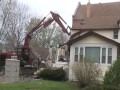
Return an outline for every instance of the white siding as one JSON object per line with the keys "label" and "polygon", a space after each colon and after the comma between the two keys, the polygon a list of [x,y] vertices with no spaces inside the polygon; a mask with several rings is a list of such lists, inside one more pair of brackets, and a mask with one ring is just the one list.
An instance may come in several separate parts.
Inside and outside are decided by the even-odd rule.
{"label": "white siding", "polygon": [[95,32],[106,37],[116,41],[120,43],[120,29],[118,35],[118,39],[113,39],[113,30],[95,30],[97,31],[93,31]]}
{"label": "white siding", "polygon": [[74,76],[72,72],[72,66],[74,63],[74,48],[76,48],[72,46],[71,48],[70,46],[70,56],[69,69],[69,80],[72,81]]}
{"label": "white siding", "polygon": [[[111,39],[120,43],[120,29],[118,32],[118,39],[113,39],[113,30],[92,30],[95,32],[101,35]],[[72,34],[76,33],[80,30],[72,30],[71,33]],[[83,33],[85,33],[84,31]]]}
{"label": "white siding", "polygon": [[[118,35],[118,39],[113,39],[113,30],[95,30],[93,31],[101,35],[111,39],[116,41],[120,43],[120,29]],[[79,30],[72,30],[71,33],[72,34],[79,32]],[[85,32],[84,31],[84,33],[85,33]]]}

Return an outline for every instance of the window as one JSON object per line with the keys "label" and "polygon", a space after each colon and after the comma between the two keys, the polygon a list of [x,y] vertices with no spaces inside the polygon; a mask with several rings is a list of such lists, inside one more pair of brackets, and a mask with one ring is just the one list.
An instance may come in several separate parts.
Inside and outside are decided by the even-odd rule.
{"label": "window", "polygon": [[78,60],[78,47],[75,47],[75,56],[74,61],[77,62]]}
{"label": "window", "polygon": [[108,48],[108,64],[111,64],[112,62],[112,48]]}
{"label": "window", "polygon": [[106,48],[102,48],[102,63],[105,63],[106,61]]}
{"label": "window", "polygon": [[113,37],[114,39],[118,39],[118,31],[120,30],[114,30],[113,33]]}
{"label": "window", "polygon": [[80,62],[83,62],[83,49],[84,48],[80,47],[80,54],[79,59],[80,57]]}
{"label": "window", "polygon": [[100,47],[85,47],[85,57],[90,58],[94,60],[95,60],[96,63],[100,63]]}

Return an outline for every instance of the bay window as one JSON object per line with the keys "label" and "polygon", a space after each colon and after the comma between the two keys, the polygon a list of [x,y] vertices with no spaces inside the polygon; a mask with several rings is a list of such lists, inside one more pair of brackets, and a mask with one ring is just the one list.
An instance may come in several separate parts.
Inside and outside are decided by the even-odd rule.
{"label": "bay window", "polygon": [[77,62],[79,60],[81,62],[82,62],[84,61],[84,57],[89,58],[93,60],[97,63],[107,64],[111,64],[112,62],[112,48],[104,47],[89,47],[85,46],[81,47],[82,46],[78,47],[75,47],[74,61]]}

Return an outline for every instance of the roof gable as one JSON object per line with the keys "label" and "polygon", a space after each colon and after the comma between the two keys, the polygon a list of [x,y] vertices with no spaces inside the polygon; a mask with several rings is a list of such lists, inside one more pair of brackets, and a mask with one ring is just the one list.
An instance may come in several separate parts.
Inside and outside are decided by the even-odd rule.
{"label": "roof gable", "polygon": [[116,44],[114,45],[119,45],[120,43],[117,42],[108,38],[98,34],[92,31],[90,31],[76,38],[72,39],[67,42],[68,45],[72,45],[72,44],[81,40],[87,37],[92,35],[93,36],[100,38],[111,43]]}

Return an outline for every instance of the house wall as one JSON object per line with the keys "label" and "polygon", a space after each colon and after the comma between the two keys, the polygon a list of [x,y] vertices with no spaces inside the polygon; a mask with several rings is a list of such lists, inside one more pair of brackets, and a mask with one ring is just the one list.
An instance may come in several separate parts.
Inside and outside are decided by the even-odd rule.
{"label": "house wall", "polygon": [[[70,62],[69,69],[70,67],[69,72],[69,79],[70,81],[74,79],[74,76],[72,72],[72,66],[74,63],[74,52],[75,54],[74,50],[75,52],[75,47],[88,47],[86,46],[93,47],[108,47],[112,48],[112,61],[114,62],[116,60],[117,56],[117,46],[113,44],[103,40],[94,36],[89,36],[75,43],[70,46]],[[101,67],[103,71],[103,75],[104,75],[106,70],[107,70],[108,66],[109,66],[111,65],[106,63],[104,64],[100,64]]]}
{"label": "house wall", "polygon": [[95,32],[106,37],[111,39],[120,43],[120,31],[119,29],[118,35],[118,39],[113,39],[113,30],[96,30]]}

